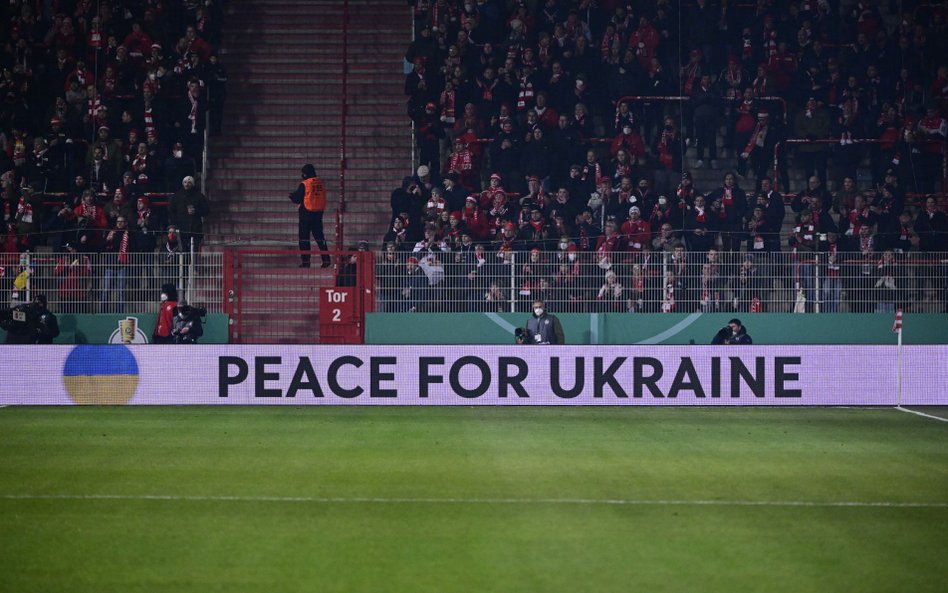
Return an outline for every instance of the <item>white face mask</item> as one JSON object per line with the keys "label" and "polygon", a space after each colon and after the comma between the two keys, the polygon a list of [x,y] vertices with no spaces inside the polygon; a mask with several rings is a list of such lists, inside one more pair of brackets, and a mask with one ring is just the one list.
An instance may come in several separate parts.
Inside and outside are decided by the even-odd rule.
{"label": "white face mask", "polygon": [[182,158],[183,154],[184,153],[180,150],[174,150],[173,153],[174,158]]}
{"label": "white face mask", "polygon": [[664,198],[659,198],[658,201],[659,205],[665,205],[667,202],[668,201]]}
{"label": "white face mask", "polygon": [[563,250],[567,249],[568,245],[569,244],[565,242],[561,242],[560,244],[559,242],[559,247],[562,251]]}
{"label": "white face mask", "polygon": [[167,301],[168,299],[168,295],[165,293],[161,293],[160,297],[160,301],[163,302]]}
{"label": "white face mask", "polygon": [[544,309],[541,307],[536,307],[535,309],[534,307],[534,312],[537,317],[542,316],[544,312]]}

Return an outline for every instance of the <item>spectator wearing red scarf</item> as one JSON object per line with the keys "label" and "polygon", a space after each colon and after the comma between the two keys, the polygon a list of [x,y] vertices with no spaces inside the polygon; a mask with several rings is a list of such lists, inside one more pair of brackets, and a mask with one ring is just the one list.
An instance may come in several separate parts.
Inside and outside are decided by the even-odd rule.
{"label": "spectator wearing red scarf", "polygon": [[[100,313],[112,312],[122,314],[125,307],[125,292],[130,260],[131,233],[126,216],[121,215],[116,219],[115,226],[105,234],[103,252],[106,264],[104,277],[100,297]],[[113,289],[115,293],[115,301],[114,306],[110,306],[111,297]]]}
{"label": "spectator wearing red scarf", "polygon": [[747,200],[745,192],[737,185],[735,173],[726,173],[723,185],[707,197],[712,204],[712,209],[716,212],[719,227],[722,232],[721,237],[724,250],[729,251],[735,251],[739,249],[742,234],[743,218],[747,210]]}
{"label": "spectator wearing red scarf", "polygon": [[627,250],[633,252],[640,252],[649,248],[651,241],[651,227],[650,223],[641,217],[641,209],[637,206],[631,206],[628,211],[629,215],[629,219],[621,227],[621,232],[627,246]]}

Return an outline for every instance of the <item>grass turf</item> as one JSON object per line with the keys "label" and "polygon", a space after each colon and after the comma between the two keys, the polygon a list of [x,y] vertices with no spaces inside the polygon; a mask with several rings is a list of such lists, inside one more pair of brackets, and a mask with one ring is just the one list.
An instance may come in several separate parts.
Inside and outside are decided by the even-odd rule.
{"label": "grass turf", "polygon": [[[681,591],[696,592],[943,591],[948,573],[948,508],[649,505],[606,505],[575,503],[488,503],[482,499],[570,499],[909,502],[948,503],[948,424],[888,409],[225,408],[11,408],[0,410],[0,591],[160,591],[469,592]],[[441,499],[478,499],[482,502],[413,502],[2,498],[3,495],[131,495]]]}

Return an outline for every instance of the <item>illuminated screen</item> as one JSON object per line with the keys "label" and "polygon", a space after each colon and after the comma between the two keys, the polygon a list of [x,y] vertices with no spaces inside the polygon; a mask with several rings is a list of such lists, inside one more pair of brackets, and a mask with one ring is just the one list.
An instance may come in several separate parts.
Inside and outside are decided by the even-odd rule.
{"label": "illuminated screen", "polygon": [[77,346],[0,346],[4,382],[0,383],[0,405],[128,404],[133,405],[680,405],[774,406],[819,405],[948,405],[948,346],[904,346],[900,381],[898,349],[894,346],[600,346],[270,346],[236,345],[162,346],[81,345]]}

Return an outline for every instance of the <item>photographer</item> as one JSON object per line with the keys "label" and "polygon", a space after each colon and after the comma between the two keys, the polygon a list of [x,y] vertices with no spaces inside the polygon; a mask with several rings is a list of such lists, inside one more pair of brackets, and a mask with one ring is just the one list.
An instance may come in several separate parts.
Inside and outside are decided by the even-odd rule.
{"label": "photographer", "polygon": [[60,333],[56,316],[47,309],[47,301],[46,296],[38,293],[31,304],[22,304],[0,311],[0,327],[7,332],[5,344],[51,344]]}
{"label": "photographer", "polygon": [[172,334],[174,338],[174,343],[179,344],[195,344],[203,334],[202,317],[206,316],[207,312],[204,308],[190,306],[186,299],[182,298],[177,307],[173,322]]}
{"label": "photographer", "polygon": [[712,345],[751,345],[753,342],[745,327],[741,323],[739,319],[734,318],[729,321],[728,324],[718,331],[712,341]]}
{"label": "photographer", "polygon": [[523,328],[516,328],[523,330],[515,333],[515,338],[518,344],[531,345],[561,345],[565,343],[564,333],[559,319],[555,316],[546,312],[544,301],[538,299],[533,302],[533,314],[527,321]]}

